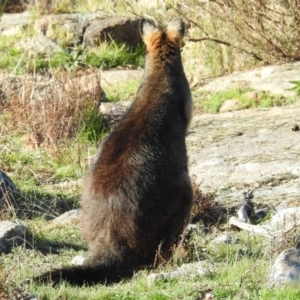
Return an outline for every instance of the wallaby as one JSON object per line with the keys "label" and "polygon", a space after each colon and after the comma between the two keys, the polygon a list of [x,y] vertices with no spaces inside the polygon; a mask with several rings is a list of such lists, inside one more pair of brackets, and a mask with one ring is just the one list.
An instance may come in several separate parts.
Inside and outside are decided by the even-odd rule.
{"label": "wallaby", "polygon": [[51,271],[36,277],[37,280],[50,280],[57,282],[61,279],[77,285],[112,282],[131,276],[140,266],[153,263],[158,248],[166,253],[177,241],[184,228],[189,221],[193,199],[192,187],[188,172],[188,164],[185,137],[192,112],[192,102],[189,86],[183,69],[180,51],[180,45],[186,27],[181,19],[172,20],[165,31],[158,28],[153,22],[143,19],[140,23],[140,31],[147,48],[144,74],[134,102],[119,124],[102,145],[86,177],[82,199],[82,226],[89,248],[88,255],[82,266],[68,267]]}

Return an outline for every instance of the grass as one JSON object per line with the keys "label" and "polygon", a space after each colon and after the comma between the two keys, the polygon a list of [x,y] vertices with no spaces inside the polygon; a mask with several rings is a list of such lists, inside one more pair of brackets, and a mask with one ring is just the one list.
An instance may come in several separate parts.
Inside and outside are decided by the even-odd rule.
{"label": "grass", "polygon": [[107,99],[111,102],[115,102],[127,100],[133,100],[135,96],[137,90],[139,86],[141,80],[139,79],[131,79],[124,83],[120,83],[116,82],[117,83],[110,84],[105,87],[106,95]]}
{"label": "grass", "polygon": [[283,106],[293,104],[300,100],[295,96],[285,97],[278,95],[273,95],[272,93],[263,91],[259,92],[259,91],[254,92],[251,88],[247,87],[243,87],[241,88],[232,88],[224,91],[211,93],[205,92],[200,88],[194,91],[193,94],[194,100],[197,106],[203,111],[209,113],[218,113],[223,104],[227,100],[231,100],[233,99],[238,101],[239,105],[236,109],[261,108],[268,108],[278,106]]}
{"label": "grass", "polygon": [[[143,66],[144,62],[144,56],[145,50],[144,46],[138,46],[135,51],[123,45],[112,44],[108,45],[104,43],[97,48],[86,50],[77,47],[54,54],[50,57],[43,55],[33,55],[22,51],[13,46],[9,47],[7,42],[5,41],[6,37],[0,38],[0,69],[7,70],[16,74],[39,73],[53,72],[53,69],[64,69],[68,71],[73,71],[77,69],[88,67],[93,68],[109,69],[118,67],[135,68]],[[20,39],[16,36],[16,40]],[[15,39],[11,38],[11,42]]]}
{"label": "grass", "polygon": [[289,89],[295,91],[298,96],[300,96],[300,81],[292,81],[290,82],[294,85],[293,86],[292,88]]}
{"label": "grass", "polygon": [[[11,216],[6,218],[19,221],[28,228],[28,234],[24,240],[24,244],[14,248],[12,253],[0,256],[1,273],[5,288],[0,286],[0,293],[12,294],[18,288],[41,299],[181,299],[188,300],[203,299],[207,290],[211,290],[216,299],[284,299],[296,299],[299,295],[298,286],[288,286],[278,289],[270,289],[267,284],[267,276],[273,259],[282,250],[280,245],[271,247],[270,242],[264,238],[255,236],[250,233],[240,232],[232,232],[224,223],[216,221],[219,225],[212,225],[218,233],[194,233],[186,242],[184,249],[176,251],[173,259],[162,264],[158,269],[151,272],[164,271],[171,271],[181,264],[205,259],[213,263],[212,272],[202,277],[185,277],[178,279],[167,279],[156,282],[150,287],[147,283],[147,277],[152,270],[141,270],[132,278],[110,286],[100,284],[93,287],[73,287],[63,282],[57,286],[43,285],[30,282],[21,287],[19,284],[33,275],[52,268],[70,264],[71,257],[86,253],[86,245],[80,229],[77,224],[54,224],[49,221],[60,214],[71,209],[80,207],[80,197],[82,186],[82,179],[86,171],[84,160],[89,155],[95,152],[94,142],[84,138],[84,142],[76,137],[60,143],[56,150],[41,148],[27,150],[23,148],[18,134],[1,134],[0,136],[1,155],[0,169],[8,172],[17,186],[17,191],[15,195],[15,213]],[[240,243],[233,245],[215,245],[211,240],[225,228],[230,233],[238,237]],[[199,205],[206,210],[205,216],[215,208],[200,201],[204,197],[197,186]],[[209,199],[213,199],[212,195],[208,195]],[[293,240],[290,236],[287,240]]]}
{"label": "grass", "polygon": [[[211,255],[210,260],[214,265],[212,272],[202,277],[183,277],[179,279],[166,279],[156,282],[150,287],[147,283],[148,270],[142,270],[132,278],[110,286],[99,285],[92,287],[73,287],[63,282],[55,287],[30,283],[25,287],[27,291],[41,299],[137,299],[179,299],[190,300],[201,299],[207,289],[211,290],[216,299],[296,299],[299,294],[299,286],[288,285],[279,289],[272,289],[267,286],[266,281],[271,261],[264,259],[264,247],[267,242],[251,235],[245,238],[245,233],[239,233],[238,237],[243,241],[236,245],[222,245],[223,257],[215,257],[215,252],[208,249],[206,253]],[[7,274],[7,280],[12,288],[16,286],[16,282],[21,282],[31,277],[32,272],[39,272],[46,269],[63,265],[68,265],[71,257],[86,253],[80,230],[75,225],[53,226],[43,219],[25,221],[32,235],[26,242],[26,246],[21,246],[14,248],[13,252],[0,258],[3,273]],[[251,251],[257,251],[257,255],[236,256],[242,246]],[[164,267],[160,267],[160,271],[171,271],[176,266],[168,265]],[[252,245],[251,249],[243,243],[245,239]]]}

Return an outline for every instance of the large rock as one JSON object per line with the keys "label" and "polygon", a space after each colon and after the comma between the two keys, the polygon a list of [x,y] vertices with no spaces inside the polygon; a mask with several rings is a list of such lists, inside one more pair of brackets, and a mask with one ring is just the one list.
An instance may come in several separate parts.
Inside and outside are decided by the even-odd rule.
{"label": "large rock", "polygon": [[268,91],[274,94],[279,94],[285,96],[295,96],[295,92],[289,89],[293,87],[292,81],[299,81],[300,75],[299,76],[300,61],[295,63],[291,63],[276,65],[265,66],[257,68],[247,71],[239,72],[235,72],[229,75],[219,77],[210,81],[209,83],[202,87],[201,86],[201,90],[207,91],[211,92],[222,91],[232,88],[243,87],[243,86],[250,87],[256,90],[264,91]]}
{"label": "large rock", "polygon": [[133,48],[138,44],[142,42],[141,37],[139,30],[139,19],[134,19],[126,17],[121,17],[115,16],[102,20],[96,19],[90,22],[89,26],[86,29],[83,38],[83,42],[85,46],[93,46],[98,45],[102,42],[109,42],[124,43],[128,45]]}
{"label": "large rock", "polygon": [[217,192],[217,201],[230,201],[231,205],[235,201],[241,202],[239,199],[242,191],[247,188],[255,188],[255,201],[274,204],[282,201],[299,197],[300,181],[300,136],[299,131],[292,131],[291,126],[299,120],[300,106],[295,104],[294,106],[247,110],[224,113],[216,115],[207,114],[195,115],[187,136],[187,143],[191,174],[196,176],[196,180],[203,192]]}
{"label": "large rock", "polygon": [[35,29],[38,34],[41,34],[46,36],[61,46],[74,46],[78,45],[89,46],[97,46],[102,42],[110,42],[123,43],[127,44],[131,47],[135,47],[141,42],[141,38],[139,30],[139,19],[135,18],[121,17],[115,16],[107,18],[101,14],[91,13],[93,14],[72,14],[50,15],[44,16],[35,23]]}
{"label": "large rock", "polygon": [[39,54],[49,56],[53,55],[55,53],[63,52],[63,49],[50,39],[49,37],[41,35],[37,35],[33,37],[28,39],[22,40],[16,45],[18,49],[24,50],[29,54]]}
{"label": "large rock", "polygon": [[271,271],[269,278],[269,284],[272,286],[278,286],[289,283],[295,283],[299,284],[300,280],[300,249],[291,248],[284,251],[279,255],[272,266]]}
{"label": "large rock", "polygon": [[23,225],[16,222],[6,221],[0,221],[0,254],[3,253],[8,253],[11,249],[11,248],[15,246],[24,244],[24,240],[26,235],[26,227]]}
{"label": "large rock", "polygon": [[0,31],[2,34],[7,36],[12,35],[18,34],[32,22],[32,16],[31,16],[29,11],[25,11],[21,13],[4,13],[0,18]]}

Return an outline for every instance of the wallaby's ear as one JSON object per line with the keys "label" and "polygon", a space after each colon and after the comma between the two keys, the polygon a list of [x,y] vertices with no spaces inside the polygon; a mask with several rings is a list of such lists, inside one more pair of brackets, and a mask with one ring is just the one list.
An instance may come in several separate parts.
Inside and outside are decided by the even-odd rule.
{"label": "wallaby's ear", "polygon": [[185,31],[185,23],[182,21],[183,20],[178,18],[173,20],[168,24],[167,28],[167,32],[173,36],[175,38],[179,39],[179,41],[181,41],[184,35]]}
{"label": "wallaby's ear", "polygon": [[140,28],[140,32],[143,39],[144,40],[147,35],[152,33],[156,30],[158,30],[158,28],[155,24],[155,23],[151,21],[146,19],[142,19],[139,26]]}

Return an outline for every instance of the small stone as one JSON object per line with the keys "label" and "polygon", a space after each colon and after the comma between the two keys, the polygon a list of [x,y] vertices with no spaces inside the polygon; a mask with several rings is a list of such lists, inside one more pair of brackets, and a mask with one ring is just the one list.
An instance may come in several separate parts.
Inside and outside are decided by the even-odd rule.
{"label": "small stone", "polygon": [[224,102],[219,110],[220,113],[234,111],[241,109],[242,106],[240,100],[236,99],[229,99]]}
{"label": "small stone", "polygon": [[238,239],[234,236],[233,235],[223,234],[225,235],[221,235],[217,237],[213,240],[212,241],[213,243],[222,244],[222,243],[229,244],[236,244],[238,243]]}
{"label": "small stone", "polygon": [[79,256],[75,256],[71,261],[71,265],[75,265],[79,266],[83,265],[83,263],[86,258],[86,256],[82,255],[77,255]]}
{"label": "small stone", "polygon": [[254,188],[260,188],[261,187],[261,183],[257,182],[254,183]]}
{"label": "small stone", "polygon": [[68,211],[63,214],[52,220],[52,223],[63,224],[71,223],[74,224],[78,224],[80,221],[82,210],[80,209],[75,209]]}
{"label": "small stone", "polygon": [[184,264],[176,269],[172,272],[152,273],[148,276],[147,281],[148,286],[150,287],[156,282],[165,279],[171,279],[185,277],[191,278],[196,277],[200,277],[205,275],[209,273],[209,269],[213,266],[212,265],[206,261],[199,261],[199,262]]}
{"label": "small stone", "polygon": [[298,124],[294,124],[292,127],[292,131],[299,131],[299,125]]}

